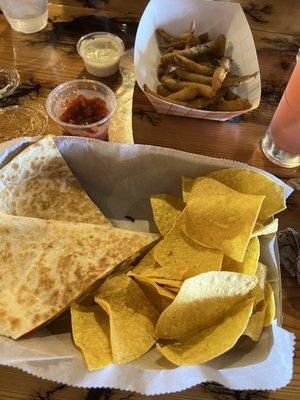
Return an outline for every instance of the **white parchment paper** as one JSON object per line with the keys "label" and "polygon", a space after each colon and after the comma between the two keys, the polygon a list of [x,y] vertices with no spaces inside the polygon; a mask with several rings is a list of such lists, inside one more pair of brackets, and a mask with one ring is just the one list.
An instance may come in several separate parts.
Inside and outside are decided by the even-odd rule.
{"label": "white parchment paper", "polygon": [[[293,365],[294,335],[283,329],[275,321],[271,327],[265,329],[259,342],[255,344],[245,338],[233,349],[222,356],[203,365],[187,367],[176,367],[163,358],[156,350],[152,350],[139,359],[129,364],[120,366],[112,365],[101,370],[88,372],[79,350],[73,345],[70,333],[52,334],[46,329],[18,341],[0,336],[0,364],[14,366],[37,376],[80,387],[108,387],[136,391],[147,395],[179,391],[205,381],[215,381],[233,389],[277,389],[287,384],[291,380]],[[181,194],[181,175],[195,177],[213,170],[232,166],[250,168],[246,164],[220,159],[216,159],[159,147],[121,144],[110,144],[92,139],[65,137],[56,137],[56,142],[64,158],[85,189],[101,210],[119,226],[125,223],[127,228],[155,231],[149,200],[150,194],[159,193]],[[277,321],[281,322],[281,291],[279,265],[275,237],[271,235],[261,240],[261,261],[268,265],[268,276],[275,290],[277,306]],[[0,146],[0,167],[6,164],[10,158],[32,142],[29,137]],[[276,178],[262,171],[284,186],[286,197],[292,192],[291,188]]]}
{"label": "white parchment paper", "polygon": [[[141,18],[137,32],[134,53],[134,63],[136,79],[138,84],[142,90],[145,83],[150,89],[155,90],[158,84],[157,71],[161,56],[159,50],[155,30],[161,26],[168,32],[176,36],[189,30],[191,21],[195,19],[197,35],[207,31],[213,40],[220,34],[224,34],[227,40],[225,55],[232,58],[232,72],[241,75],[251,74],[257,72],[259,68],[255,46],[250,28],[241,6],[233,3],[199,0],[151,0]],[[154,107],[159,113],[223,121],[230,119],[248,111],[222,112],[197,110],[173,104],[159,99],[150,94],[146,94]],[[234,90],[243,98],[248,98],[252,105],[251,110],[257,108],[260,102],[261,88],[260,76]]]}

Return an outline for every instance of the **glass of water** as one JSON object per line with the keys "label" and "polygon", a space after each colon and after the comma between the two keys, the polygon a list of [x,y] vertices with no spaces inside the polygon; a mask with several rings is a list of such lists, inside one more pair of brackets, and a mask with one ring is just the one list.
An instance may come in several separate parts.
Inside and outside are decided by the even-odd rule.
{"label": "glass of water", "polygon": [[48,17],[48,0],[0,0],[0,6],[7,20],[13,29],[20,32],[28,34],[40,31],[42,29],[46,26]]}

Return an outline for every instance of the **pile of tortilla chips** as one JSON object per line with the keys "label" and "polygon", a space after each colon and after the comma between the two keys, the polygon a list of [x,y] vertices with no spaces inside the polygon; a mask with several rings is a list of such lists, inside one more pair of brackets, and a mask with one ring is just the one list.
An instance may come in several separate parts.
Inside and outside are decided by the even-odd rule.
{"label": "pile of tortilla chips", "polygon": [[264,327],[271,324],[275,317],[275,302],[273,290],[267,279],[267,267],[259,262],[260,246],[258,236],[277,232],[278,222],[273,215],[285,208],[283,188],[264,175],[245,169],[230,168],[216,171],[195,179],[183,177],[183,199],[167,194],[153,195],[150,200],[155,222],[162,238],[128,273],[118,273],[109,277],[99,288],[92,305],[85,306],[74,304],[71,308],[73,337],[76,345],[80,347],[90,370],[103,367],[111,363],[122,364],[140,357],[156,344],[157,350],[175,365],[189,365],[207,362],[231,349],[243,335],[257,342]]}

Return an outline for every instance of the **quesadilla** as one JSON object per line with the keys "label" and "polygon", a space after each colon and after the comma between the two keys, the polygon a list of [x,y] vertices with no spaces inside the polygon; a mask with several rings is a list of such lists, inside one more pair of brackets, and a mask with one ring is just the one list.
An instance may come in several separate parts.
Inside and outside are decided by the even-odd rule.
{"label": "quesadilla", "polygon": [[29,146],[21,152],[0,170],[0,211],[15,215],[22,216],[45,219],[60,220],[74,222],[82,222],[98,224],[111,225],[110,221],[105,217],[84,191],[68,167],[51,137],[47,136]]}
{"label": "quesadilla", "polygon": [[147,233],[129,231],[102,225],[53,221],[9,215],[0,212],[0,334],[16,339],[38,327],[53,318],[61,312],[75,300],[121,263],[130,262],[144,250],[158,239],[158,235]]}

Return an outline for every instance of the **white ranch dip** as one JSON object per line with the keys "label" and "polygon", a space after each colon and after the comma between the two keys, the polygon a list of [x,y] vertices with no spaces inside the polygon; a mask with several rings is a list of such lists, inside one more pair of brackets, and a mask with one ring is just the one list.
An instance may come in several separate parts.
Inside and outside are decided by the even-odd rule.
{"label": "white ranch dip", "polygon": [[79,41],[76,48],[83,59],[87,71],[94,76],[103,77],[111,75],[118,71],[120,58],[124,51],[124,43],[118,36],[104,32],[96,32],[83,36]]}

